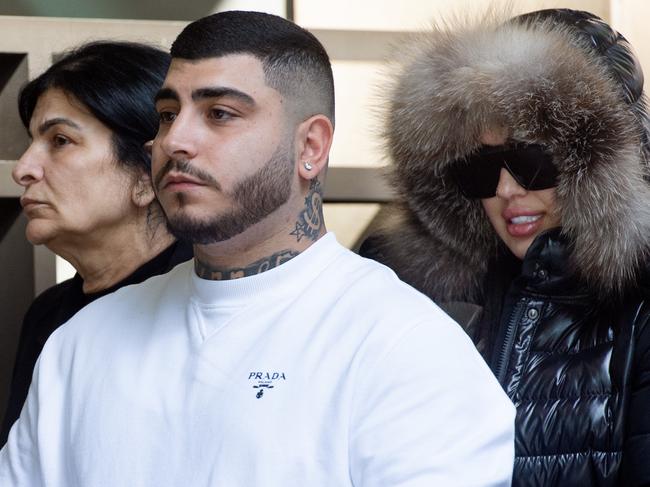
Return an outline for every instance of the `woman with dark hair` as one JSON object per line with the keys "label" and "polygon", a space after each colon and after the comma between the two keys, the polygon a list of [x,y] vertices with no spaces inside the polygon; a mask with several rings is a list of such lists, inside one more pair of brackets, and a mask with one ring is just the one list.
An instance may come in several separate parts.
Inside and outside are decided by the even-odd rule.
{"label": "woman with dark hair", "polygon": [[387,227],[366,241],[361,252],[392,266],[401,277],[448,309],[461,309],[460,302],[480,311],[469,321],[461,320],[517,409],[513,486],[629,486],[650,484],[650,311],[647,262],[650,249],[650,188],[648,184],[647,118],[641,69],[626,40],[593,14],[562,9],[539,11],[505,22],[495,19],[426,34],[414,42],[411,56],[396,76],[390,94],[386,141],[394,163],[393,182],[399,197]]}
{"label": "woman with dark hair", "polygon": [[18,417],[27,394],[36,360],[45,342],[52,332],[90,302],[120,288],[168,271],[176,264],[191,258],[191,246],[176,241],[167,231],[162,210],[155,198],[150,179],[150,155],[144,145],[155,137],[159,120],[152,101],[164,79],[170,60],[169,55],[161,50],[142,44],[122,42],[98,42],[82,46],[69,53],[24,87],[19,96],[19,115],[33,140],[13,171],[14,180],[24,188],[21,203],[28,221],[26,232],[28,240],[35,245],[44,245],[70,262],[78,272],[74,277],[47,290],[37,297],[24,318],[7,409],[0,438],[0,445],[5,443],[11,426]]}

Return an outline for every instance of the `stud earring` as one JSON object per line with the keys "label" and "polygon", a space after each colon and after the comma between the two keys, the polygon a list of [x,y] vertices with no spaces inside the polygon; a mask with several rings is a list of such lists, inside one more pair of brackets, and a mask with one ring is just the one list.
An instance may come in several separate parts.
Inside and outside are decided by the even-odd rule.
{"label": "stud earring", "polygon": [[312,164],[310,162],[306,161],[303,164],[305,169],[308,171],[311,171],[313,168]]}

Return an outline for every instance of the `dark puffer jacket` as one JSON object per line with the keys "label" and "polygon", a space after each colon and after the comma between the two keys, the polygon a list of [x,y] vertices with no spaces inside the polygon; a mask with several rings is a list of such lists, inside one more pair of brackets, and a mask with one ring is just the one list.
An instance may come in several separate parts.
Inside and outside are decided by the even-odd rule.
{"label": "dark puffer jacket", "polygon": [[[517,408],[513,486],[560,487],[650,485],[650,288],[640,283],[638,288],[615,301],[603,300],[568,272],[568,243],[558,228],[539,235],[529,249],[522,264],[504,252],[488,266],[495,271],[487,274],[481,316],[468,321],[460,303],[439,303],[462,323]],[[377,235],[364,242],[362,254],[383,262],[387,238]]]}
{"label": "dark puffer jacket", "polygon": [[[557,230],[538,236],[528,251],[520,273],[509,286],[497,320],[479,320],[467,331],[485,346],[483,351],[500,382],[517,408],[514,485],[559,486],[598,486],[637,485],[650,481],[650,436],[650,418],[645,418],[650,401],[650,300],[643,288],[627,297],[625,302],[603,302],[567,273],[567,243]],[[496,340],[479,336],[496,330]],[[494,294],[500,284],[494,282],[494,288],[488,294]]]}
{"label": "dark puffer jacket", "polygon": [[[414,41],[390,92],[385,140],[394,164],[392,179],[398,198],[386,226],[363,245],[362,253],[388,264],[405,280],[441,304],[469,302],[482,311],[465,325],[517,408],[514,486],[628,486],[650,484],[650,296],[643,285],[650,244],[650,188],[644,179],[647,169],[642,122],[625,100],[620,86],[604,62],[571,29],[551,22],[515,23],[495,19],[444,31],[435,29]],[[489,223],[478,200],[464,199],[449,171],[451,164],[479,148],[481,134],[495,127],[506,127],[511,140],[544,144],[552,153],[560,174],[555,196],[561,227],[537,236],[522,264],[505,249]]]}

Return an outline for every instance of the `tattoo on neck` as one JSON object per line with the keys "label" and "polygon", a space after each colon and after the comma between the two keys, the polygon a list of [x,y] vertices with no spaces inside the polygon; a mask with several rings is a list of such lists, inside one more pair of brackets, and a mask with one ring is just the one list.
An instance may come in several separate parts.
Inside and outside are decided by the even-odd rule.
{"label": "tattoo on neck", "polygon": [[201,278],[211,280],[230,280],[259,274],[282,264],[297,256],[300,252],[288,249],[273,254],[269,256],[254,262],[245,267],[239,268],[216,268],[195,258],[195,272]]}
{"label": "tattoo on neck", "polygon": [[295,229],[289,233],[295,236],[299,243],[303,237],[311,239],[312,241],[316,241],[322,230],[323,226],[323,201],[322,188],[318,179],[313,179],[310,184],[309,191],[305,199],[305,209],[301,211],[295,224]]}

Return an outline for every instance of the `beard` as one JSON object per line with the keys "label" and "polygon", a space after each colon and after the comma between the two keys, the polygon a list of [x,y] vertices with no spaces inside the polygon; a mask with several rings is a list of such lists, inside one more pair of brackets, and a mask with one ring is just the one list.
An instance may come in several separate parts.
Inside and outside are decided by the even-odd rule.
{"label": "beard", "polygon": [[[293,145],[288,138],[284,143],[280,143],[268,161],[255,173],[238,182],[230,194],[233,204],[226,212],[213,218],[199,219],[191,217],[182,213],[167,217],[167,226],[169,230],[177,239],[203,245],[225,241],[241,233],[262,220],[288,201],[291,194],[292,181],[295,168],[295,162],[291,156],[293,152]],[[182,205],[184,196],[181,192],[177,196]]]}

